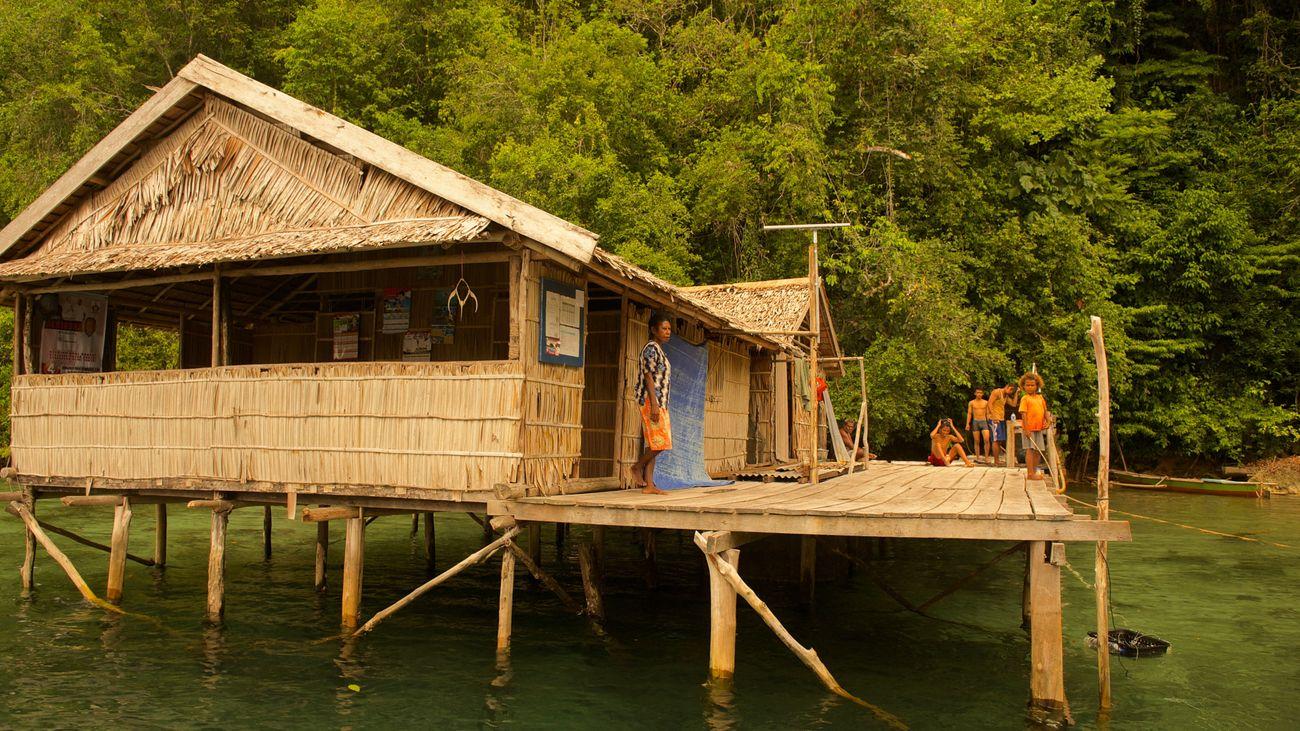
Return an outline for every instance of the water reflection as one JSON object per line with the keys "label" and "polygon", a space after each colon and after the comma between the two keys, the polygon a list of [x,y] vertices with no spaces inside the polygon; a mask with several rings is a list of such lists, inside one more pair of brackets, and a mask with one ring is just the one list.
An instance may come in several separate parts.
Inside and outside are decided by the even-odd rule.
{"label": "water reflection", "polygon": [[707,704],[704,717],[705,725],[710,731],[731,731],[739,727],[739,717],[735,708],[734,680],[730,678],[724,679],[711,679],[705,683]]}
{"label": "water reflection", "polygon": [[222,662],[227,653],[225,630],[221,623],[205,621],[202,632],[202,669],[203,673],[202,684],[207,690],[215,690],[222,677]]}
{"label": "water reflection", "polygon": [[348,635],[341,638],[340,653],[334,662],[340,673],[340,684],[336,694],[336,704],[339,715],[346,716],[354,710],[365,673],[364,655],[361,651],[359,637]]}

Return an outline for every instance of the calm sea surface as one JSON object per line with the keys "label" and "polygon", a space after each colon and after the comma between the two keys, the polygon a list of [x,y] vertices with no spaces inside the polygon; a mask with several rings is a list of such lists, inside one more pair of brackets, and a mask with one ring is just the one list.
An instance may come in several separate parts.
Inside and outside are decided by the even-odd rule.
{"label": "calm sea surface", "polygon": [[[708,601],[701,556],[685,537],[659,537],[661,588],[647,591],[631,533],[610,530],[606,585],[609,639],[598,639],[545,591],[520,587],[516,594],[514,648],[506,667],[494,655],[498,561],[478,567],[430,593],[355,644],[327,638],[337,634],[342,530],[333,531],[330,590],[320,596],[311,589],[315,527],[276,519],[274,559],[261,559],[261,510],[236,510],[231,520],[227,561],[227,622],[218,630],[202,623],[208,534],[207,513],[171,507],[169,567],[164,571],[128,563],[124,608],[139,616],[113,617],[85,604],[51,559],[39,552],[35,596],[22,598],[16,569],[23,555],[20,523],[6,514],[0,522],[0,728],[496,728],[882,728],[870,714],[829,694],[741,602],[736,686],[726,694],[707,689]],[[1111,545],[1115,622],[1171,640],[1171,655],[1113,665],[1116,706],[1108,725],[1115,729],[1294,729],[1300,710],[1300,551],[1214,536],[1149,521],[1133,520],[1135,543]],[[919,728],[1023,728],[1029,669],[1027,636],[1019,629],[1022,562],[1011,557],[932,610],[943,622],[902,612],[863,575],[820,585],[815,612],[800,610],[790,587],[760,583],[757,588],[798,639],[815,647],[845,687]],[[1300,547],[1300,496],[1267,501],[1115,491],[1114,508]],[[1083,638],[1093,623],[1092,550],[1079,545],[1068,556],[1078,574],[1063,571],[1067,689],[1075,717],[1082,727],[1097,727],[1095,657]],[[1006,547],[1004,543],[894,541],[892,558],[874,560],[877,570],[915,602],[932,595]],[[368,529],[364,614],[370,615],[424,580],[422,550],[404,517],[382,517]],[[438,518],[439,566],[445,568],[480,545],[481,530],[465,515]],[[42,518],[107,543],[111,517],[107,509],[65,509],[52,502],[42,504]],[[55,537],[98,592],[105,583],[106,555]],[[544,564],[580,595],[573,540],[558,561],[548,528]],[[151,553],[154,510],[140,505],[131,528],[133,553]]]}

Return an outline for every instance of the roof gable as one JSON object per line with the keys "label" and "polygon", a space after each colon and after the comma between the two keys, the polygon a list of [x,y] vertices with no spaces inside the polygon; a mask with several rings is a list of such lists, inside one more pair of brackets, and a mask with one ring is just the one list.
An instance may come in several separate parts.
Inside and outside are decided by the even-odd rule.
{"label": "roof gable", "polygon": [[200,55],[180,70],[180,74],[118,126],[0,232],[0,255],[9,258],[26,253],[13,248],[20,240],[30,244],[36,238],[45,238],[51,227],[66,228],[70,209],[79,208],[94,188],[121,171],[111,169],[129,148],[167,123],[167,116],[184,116],[177,108],[192,102],[195,93],[206,89],[372,166],[392,177],[509,228],[577,262],[589,262],[598,236],[427,159],[400,146],[243,75]]}

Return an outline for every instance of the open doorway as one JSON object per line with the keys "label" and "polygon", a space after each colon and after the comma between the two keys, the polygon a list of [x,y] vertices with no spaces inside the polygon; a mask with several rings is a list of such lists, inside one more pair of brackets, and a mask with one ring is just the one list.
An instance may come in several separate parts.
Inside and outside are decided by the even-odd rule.
{"label": "open doorway", "polygon": [[619,294],[595,285],[588,285],[588,325],[585,352],[584,373],[585,382],[582,404],[582,433],[579,478],[615,477],[615,457],[617,405],[621,396],[619,367],[621,356],[622,299]]}

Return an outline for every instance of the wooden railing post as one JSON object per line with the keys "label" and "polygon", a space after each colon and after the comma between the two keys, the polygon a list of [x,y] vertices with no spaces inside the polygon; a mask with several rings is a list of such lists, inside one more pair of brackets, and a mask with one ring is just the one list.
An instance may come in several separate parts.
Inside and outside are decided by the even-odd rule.
{"label": "wooden railing post", "polygon": [[[1109,520],[1109,476],[1110,408],[1108,366],[1101,318],[1094,316],[1091,320],[1090,336],[1093,342],[1097,367],[1099,440],[1097,490],[1098,521]],[[1109,654],[1109,583],[1108,546],[1106,541],[1097,541],[1094,568],[1097,636],[1098,640],[1097,656],[1100,708],[1107,709],[1112,706]]]}

